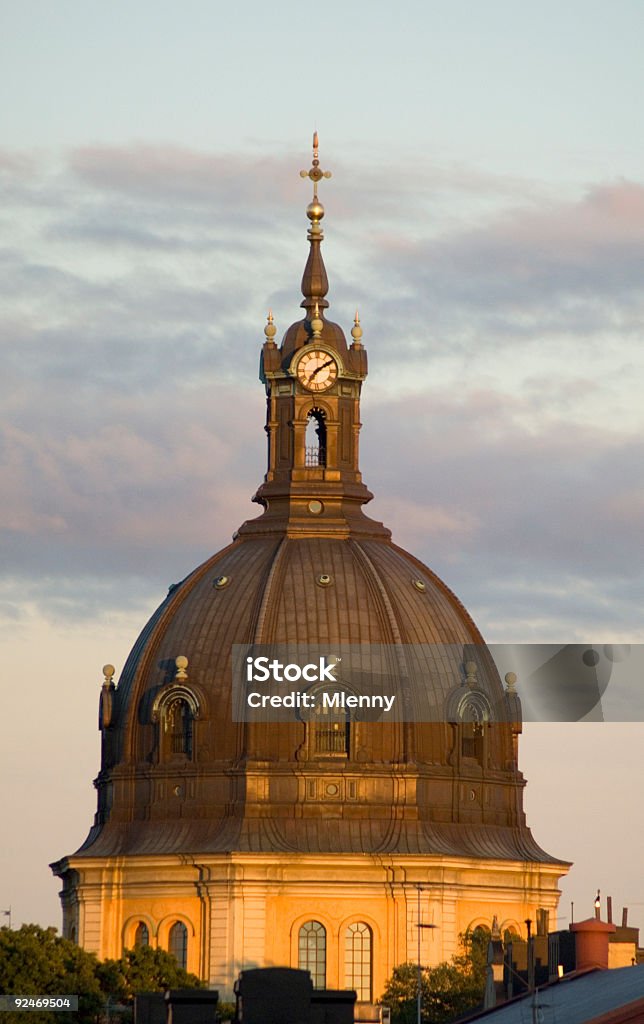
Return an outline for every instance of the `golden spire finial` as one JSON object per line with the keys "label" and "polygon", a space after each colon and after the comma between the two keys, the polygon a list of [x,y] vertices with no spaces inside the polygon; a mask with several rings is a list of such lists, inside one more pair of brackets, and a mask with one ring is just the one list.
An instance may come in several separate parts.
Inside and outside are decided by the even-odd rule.
{"label": "golden spire finial", "polygon": [[309,178],[313,183],[313,197],[306,210],[310,225],[307,236],[311,246],[301,285],[304,300],[301,304],[307,311],[310,320],[317,301],[319,319],[323,317],[323,309],[329,306],[324,297],[328,290],[328,282],[320,249],[320,244],[324,237],[320,222],[324,216],[324,208],[317,195],[317,184],[323,178],[331,178],[331,172],[321,170],[318,152],[318,134],[316,130],[313,136],[313,155],[311,169],[299,171],[302,178]]}
{"label": "golden spire finial", "polygon": [[313,152],[312,165],[309,170],[301,170],[299,175],[303,178],[309,177],[313,184],[314,188],[313,195],[313,201],[317,203],[317,184],[323,177],[328,179],[332,177],[331,171],[322,171],[319,165],[320,163],[318,155],[319,143],[318,133],[316,130],[313,135]]}

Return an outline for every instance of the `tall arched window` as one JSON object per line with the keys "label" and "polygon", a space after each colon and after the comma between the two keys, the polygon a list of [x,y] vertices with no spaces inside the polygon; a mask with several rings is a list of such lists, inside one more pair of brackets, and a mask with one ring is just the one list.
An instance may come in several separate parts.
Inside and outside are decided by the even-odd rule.
{"label": "tall arched window", "polygon": [[134,937],[134,947],[144,947],[149,946],[149,931],[147,925],[143,922],[139,922],[136,929]]}
{"label": "tall arched window", "polygon": [[187,965],[188,932],[186,926],[181,922],[175,922],[170,929],[169,934],[169,943],[168,947],[170,954],[174,956],[180,968],[186,969]]}
{"label": "tall arched window", "polygon": [[324,413],[320,409],[314,408],[308,413],[305,444],[305,466],[326,466],[326,426]]}
{"label": "tall arched window", "polygon": [[363,922],[356,922],[349,925],[345,934],[345,986],[350,989],[355,989],[358,1001],[365,1002],[371,1002],[372,996],[372,932],[368,925]]}
{"label": "tall arched window", "polygon": [[313,986],[317,988],[325,988],[326,984],[326,930],[320,922],[312,920],[302,925],[299,931],[298,956],[298,965],[300,970],[308,970],[311,975]]}

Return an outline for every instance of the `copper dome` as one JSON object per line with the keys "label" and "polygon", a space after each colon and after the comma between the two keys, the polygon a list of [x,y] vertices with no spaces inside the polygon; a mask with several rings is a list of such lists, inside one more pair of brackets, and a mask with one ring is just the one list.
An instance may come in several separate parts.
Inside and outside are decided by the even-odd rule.
{"label": "copper dome", "polygon": [[[231,707],[231,649],[233,644],[307,643],[314,644],[462,645],[486,652],[482,637],[462,604],[430,569],[391,542],[390,531],[364,514],[363,507],[371,498],[359,471],[360,392],[368,369],[357,318],[350,346],[340,328],[325,319],[327,281],[321,254],[320,203],[310,212],[310,253],[302,284],[307,317],[288,329],[279,348],[270,315],[260,370],[267,394],[268,471],[255,499],[264,508],[261,516],[242,525],[232,544],[212,557],[172,590],[140,634],[116,687],[107,677],[102,693],[102,757],[96,822],[80,852],[81,856],[219,853],[243,850],[357,853],[426,853],[550,861],[527,830],[522,807],[523,779],[517,767],[516,721],[487,721],[472,731],[459,721],[409,722],[357,722],[343,747],[314,748],[308,723],[296,720],[278,725],[234,722]],[[174,748],[167,735],[171,699],[190,726]],[[504,700],[502,683],[492,671],[495,699]],[[318,435],[312,451],[307,443],[312,422]],[[334,375],[323,373],[333,363]]]}

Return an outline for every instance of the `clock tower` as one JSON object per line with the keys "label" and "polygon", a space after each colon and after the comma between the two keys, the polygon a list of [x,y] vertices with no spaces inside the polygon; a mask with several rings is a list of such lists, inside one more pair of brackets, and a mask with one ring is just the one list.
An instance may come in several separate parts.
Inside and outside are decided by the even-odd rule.
{"label": "clock tower", "polygon": [[[322,177],[315,136],[312,167],[303,173],[314,185],[307,212],[309,251],[302,281],[304,317],[289,327],[278,346],[272,313],[264,330],[260,375],[266,391],[267,471],[255,497],[262,513],[242,524],[230,543],[172,586],[135,641],[115,687],[113,665],[104,666],[100,721],[102,747],[95,820],[83,845],[51,866],[62,882],[63,933],[100,957],[115,958],[139,943],[167,950],[229,999],[239,971],[256,966],[284,965],[309,970],[316,988],[354,988],[365,1005],[380,997],[395,966],[412,959],[435,965],[459,951],[459,933],[498,921],[501,932],[523,933],[526,919],[557,920],[558,880],[569,866],[538,847],[522,811],[524,779],[518,767],[518,695],[498,677],[480,631],[460,601],[428,566],[392,542],[390,531],[362,510],[372,497],[359,470],[360,397],[368,366],[357,315],[349,344],[341,328],[326,318],[328,283],[321,252],[323,208],[316,191]],[[347,644],[360,652],[386,651],[398,680],[418,679],[418,692],[429,706],[445,707],[443,718],[383,721],[356,715],[341,722],[296,716],[280,722],[239,721],[234,712],[232,680],[234,645],[289,645],[310,644],[331,655]],[[488,666],[489,702],[477,687],[476,665]],[[445,645],[458,654],[445,677]],[[437,927],[420,931],[421,918]],[[494,718],[500,706],[513,712]]]}
{"label": "clock tower", "polygon": [[264,507],[264,515],[240,528],[240,534],[278,532],[293,536],[311,534],[345,538],[352,534],[390,537],[390,531],[362,513],[362,506],[374,497],[363,483],[359,468],[360,392],[367,373],[367,355],[362,343],[362,332],[357,311],[349,345],[340,326],[324,318],[328,281],[321,251],[324,208],[317,194],[318,181],[332,175],[320,169],[317,132],[314,134],[312,168],[299,173],[313,182],[313,198],[307,208],[309,253],[301,284],[306,318],[289,327],[279,348],[275,341],[276,327],[269,312],[259,374],[266,388],[267,402],[268,470],[254,500]]}

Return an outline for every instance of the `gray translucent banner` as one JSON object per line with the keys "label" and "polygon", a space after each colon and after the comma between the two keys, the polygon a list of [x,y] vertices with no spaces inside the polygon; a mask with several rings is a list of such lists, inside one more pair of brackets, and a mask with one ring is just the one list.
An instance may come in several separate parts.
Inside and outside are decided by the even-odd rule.
{"label": "gray translucent banner", "polygon": [[232,674],[233,720],[238,722],[345,721],[401,722],[644,721],[644,645],[586,644],[562,645],[511,645],[505,644],[315,645],[305,644],[233,645]]}

